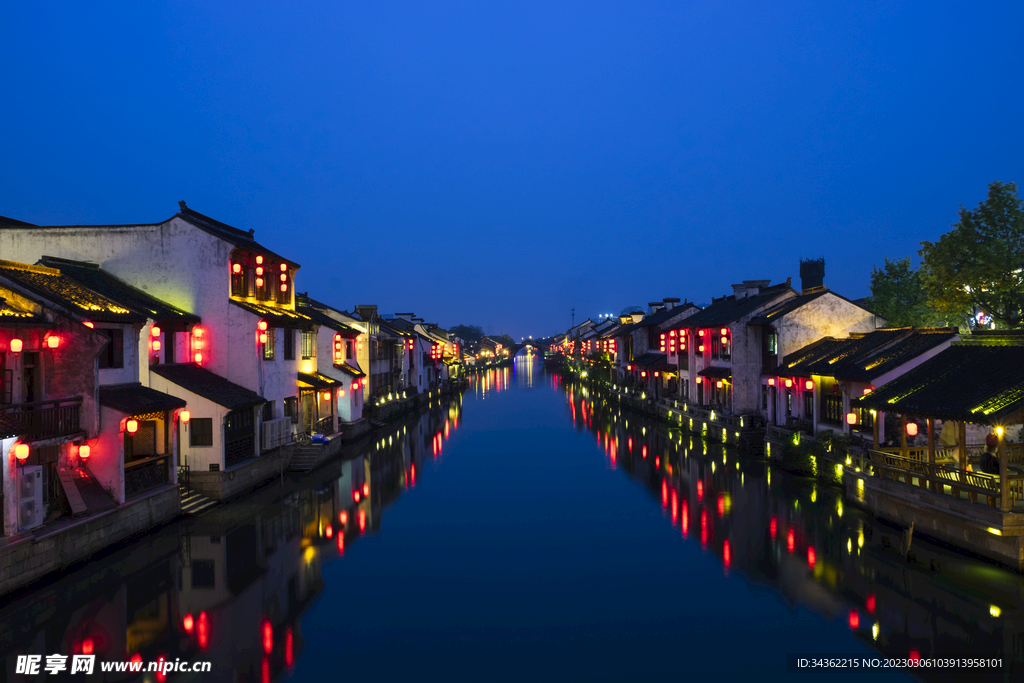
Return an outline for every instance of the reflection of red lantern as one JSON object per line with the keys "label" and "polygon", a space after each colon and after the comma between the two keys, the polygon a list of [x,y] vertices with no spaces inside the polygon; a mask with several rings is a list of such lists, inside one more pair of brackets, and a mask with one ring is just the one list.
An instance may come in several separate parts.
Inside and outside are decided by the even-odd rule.
{"label": "reflection of red lantern", "polygon": [[917,436],[918,432],[918,427],[917,423],[913,422],[907,422],[906,429],[907,435],[912,437]]}
{"label": "reflection of red lantern", "polygon": [[133,419],[129,419],[126,423],[126,430],[131,434],[135,434],[138,430],[139,424],[137,420]]}
{"label": "reflection of red lantern", "polygon": [[188,633],[192,633],[194,626],[194,618],[192,614],[186,614],[183,620],[183,626],[184,630]]}
{"label": "reflection of red lantern", "polygon": [[851,630],[857,630],[859,627],[859,613],[855,610],[851,610],[849,613],[849,617],[848,622]]}

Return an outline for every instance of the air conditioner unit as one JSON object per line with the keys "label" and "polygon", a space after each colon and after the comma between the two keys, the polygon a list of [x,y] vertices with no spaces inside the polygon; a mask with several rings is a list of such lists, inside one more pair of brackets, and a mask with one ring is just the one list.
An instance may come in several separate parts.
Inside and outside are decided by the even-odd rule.
{"label": "air conditioner unit", "polygon": [[292,429],[292,420],[289,416],[266,421],[263,424],[263,429],[262,450],[268,450],[275,448],[291,441]]}
{"label": "air conditioner unit", "polygon": [[26,530],[38,527],[44,522],[45,512],[42,501],[42,466],[27,466],[18,469],[19,508],[19,530]]}

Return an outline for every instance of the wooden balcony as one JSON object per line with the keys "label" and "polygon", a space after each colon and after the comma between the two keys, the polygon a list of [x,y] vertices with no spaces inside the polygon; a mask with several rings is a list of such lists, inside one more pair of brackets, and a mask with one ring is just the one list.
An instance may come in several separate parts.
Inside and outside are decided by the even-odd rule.
{"label": "wooden balcony", "polygon": [[80,421],[81,397],[74,397],[55,400],[0,406],[0,411],[13,417],[25,427],[23,438],[35,440],[74,435],[81,431]]}

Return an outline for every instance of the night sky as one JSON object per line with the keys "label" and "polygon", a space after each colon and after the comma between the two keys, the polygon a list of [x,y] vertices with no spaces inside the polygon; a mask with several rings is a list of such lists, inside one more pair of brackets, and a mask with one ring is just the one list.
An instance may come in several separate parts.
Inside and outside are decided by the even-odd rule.
{"label": "night sky", "polygon": [[184,198],[191,208],[256,234],[259,241],[301,263],[296,288],[343,308],[377,302],[382,312],[413,311],[444,326],[478,323],[488,332],[538,336],[566,330],[573,305],[578,320],[673,295],[704,303],[742,279],[797,280],[800,257],[826,257],[826,285],[851,299],[867,295],[872,264],[912,254],[948,229],[960,205],[974,207],[992,180],[1023,182],[1022,2],[626,2],[515,2],[136,3],[7,3],[3,5],[0,214],[40,224],[139,223],[167,220]]}

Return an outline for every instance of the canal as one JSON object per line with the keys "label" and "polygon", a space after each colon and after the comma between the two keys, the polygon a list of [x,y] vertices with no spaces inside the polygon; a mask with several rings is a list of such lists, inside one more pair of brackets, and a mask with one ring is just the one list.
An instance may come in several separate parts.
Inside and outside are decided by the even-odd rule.
{"label": "canal", "polygon": [[520,356],[512,366],[473,376],[469,388],[344,449],[343,457],[303,477],[286,475],[251,496],[162,529],[48,582],[7,598],[0,610],[0,646],[7,681],[24,680],[14,672],[17,655],[93,653],[101,660],[209,660],[214,672],[186,680],[567,681],[657,681],[707,677],[717,680],[831,680],[836,673],[789,674],[794,656],[843,656],[866,660],[966,657],[1002,659],[1003,668],[956,672],[931,668],[857,671],[872,680],[1019,680],[1024,655],[1024,583],[1020,576],[914,537],[915,563],[899,554],[900,532],[846,504],[838,489],[766,467],[764,463],[609,404],[601,395],[547,372],[535,358]]}

